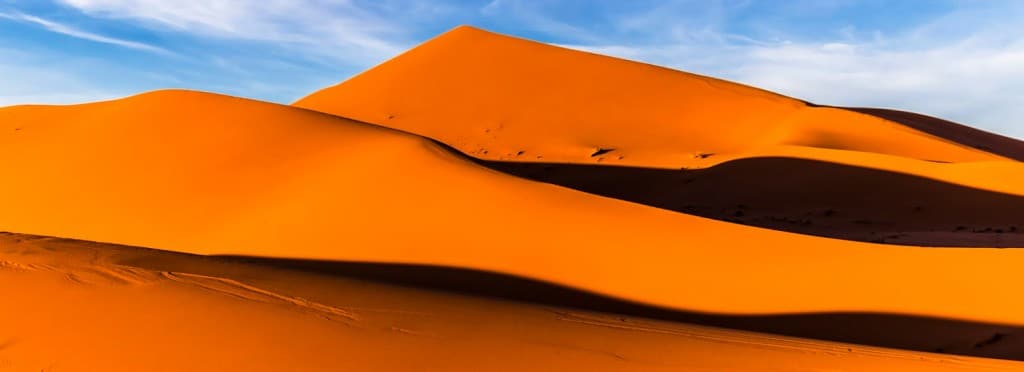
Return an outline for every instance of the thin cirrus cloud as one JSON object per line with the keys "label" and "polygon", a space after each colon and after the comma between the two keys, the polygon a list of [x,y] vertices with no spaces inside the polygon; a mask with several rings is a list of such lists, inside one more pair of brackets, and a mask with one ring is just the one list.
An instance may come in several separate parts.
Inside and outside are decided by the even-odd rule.
{"label": "thin cirrus cloud", "polygon": [[[349,1],[290,1],[276,0],[254,1],[212,0],[181,0],[172,2],[157,0],[60,0],[63,5],[76,9],[91,17],[137,22],[143,27],[181,32],[216,38],[267,42],[288,46],[312,56],[365,64],[375,62],[398,53],[410,44],[401,41],[410,30],[394,20],[389,20],[383,10]],[[414,9],[402,8],[401,14],[392,14],[406,20]]]}
{"label": "thin cirrus cloud", "polygon": [[144,51],[170,55],[172,53],[165,49],[144,43],[128,40],[110,37],[77,29],[77,28],[35,16],[14,12],[12,13],[0,13],[0,18],[34,24],[53,32],[81,39]]}
{"label": "thin cirrus cloud", "polygon": [[[755,0],[540,2],[521,0],[439,1],[415,0],[274,0],[258,1],[212,0],[54,0],[48,8],[18,9],[1,17],[83,40],[149,53],[174,53],[183,57],[164,70],[182,87],[211,90],[286,103],[317,87],[332,84],[384,60],[455,25],[467,23],[498,31],[566,46],[705,74],[749,84],[822,104],[891,107],[940,116],[1013,136],[1024,137],[1024,77],[1016,66],[1024,65],[1024,31],[1017,21],[1024,16],[1024,5],[1014,1],[963,2],[939,0],[933,2],[868,0],[856,2],[829,0],[759,1]],[[143,41],[124,33],[107,34],[85,26],[108,21],[120,30],[133,28],[160,35]],[[138,89],[152,89],[167,81],[143,81]],[[118,67],[144,71],[154,67],[139,63]],[[7,94],[6,101],[19,99],[16,94]],[[36,91],[32,97],[46,97],[45,92]],[[82,71],[64,72],[73,78]]]}

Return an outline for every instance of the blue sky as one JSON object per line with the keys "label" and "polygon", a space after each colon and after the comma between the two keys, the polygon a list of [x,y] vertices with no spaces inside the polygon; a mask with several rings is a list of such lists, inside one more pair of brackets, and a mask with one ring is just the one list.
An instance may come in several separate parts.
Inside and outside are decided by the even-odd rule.
{"label": "blue sky", "polygon": [[920,0],[916,1],[790,0],[565,1],[521,0],[444,1],[438,0],[175,0],[0,0],[0,105],[27,103],[73,103],[112,98],[160,88],[190,88],[285,103],[351,76],[458,24],[469,24],[499,32],[738,81],[823,104],[892,107],[936,115],[1024,139],[1024,1]]}

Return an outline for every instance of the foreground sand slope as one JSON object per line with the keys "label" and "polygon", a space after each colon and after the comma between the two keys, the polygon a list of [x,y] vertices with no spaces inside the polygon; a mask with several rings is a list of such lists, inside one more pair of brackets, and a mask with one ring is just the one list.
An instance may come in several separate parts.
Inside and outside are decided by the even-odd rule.
{"label": "foreground sand slope", "polygon": [[[1004,158],[872,116],[836,108],[810,106],[801,101],[735,83],[640,63],[571,50],[461,26],[350,79],[299,100],[293,105],[413,132],[441,141],[481,159],[544,162],[597,163],[672,168],[701,165],[699,160],[714,154],[738,153],[778,145],[789,145],[862,151],[947,162],[995,160]],[[601,149],[615,150],[602,155]]]}
{"label": "foreground sand slope", "polygon": [[472,268],[544,280],[620,298],[679,309],[726,313],[857,311],[909,314],[1024,325],[1024,301],[1013,294],[1024,259],[1024,251],[991,249],[915,249],[832,240],[735,225],[601,197],[513,177],[478,166],[421,137],[295,108],[198,92],[164,91],[103,103],[63,107],[28,106],[0,109],[0,164],[6,173],[0,188],[0,230],[110,242],[203,254],[233,254],[272,257],[430,264]]}
{"label": "foreground sand slope", "polygon": [[982,371],[1020,370],[1024,363],[893,350],[727,330],[414,289],[220,259],[67,240],[5,234],[0,236],[0,293],[4,293],[4,306],[0,306],[0,369],[18,371],[264,371],[419,370],[555,371],[576,370],[654,371],[659,370],[716,371],[748,370],[767,371]]}

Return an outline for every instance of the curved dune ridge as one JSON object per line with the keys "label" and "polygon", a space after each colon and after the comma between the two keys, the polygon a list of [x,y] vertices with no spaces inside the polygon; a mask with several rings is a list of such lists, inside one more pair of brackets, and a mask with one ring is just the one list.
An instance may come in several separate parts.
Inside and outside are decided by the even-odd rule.
{"label": "curved dune ridge", "polygon": [[[981,203],[995,208],[950,205],[931,188],[946,183],[964,188],[955,194],[987,200],[1013,200],[1024,193],[1024,165],[1012,160],[1024,145],[1018,141],[951,124],[904,124],[840,108],[823,107],[738,84],[664,68],[567,49],[461,26],[348,80],[298,100],[294,105],[411,132],[438,140],[503,171],[588,192],[739,223],[835,238],[909,245],[987,247],[1024,247],[1024,213],[1015,203]],[[696,170],[744,159],[785,158],[839,164],[817,178],[783,162],[760,162],[759,177],[725,172],[726,177],[704,177],[724,172],[664,172],[665,176],[635,182],[617,175],[656,174],[658,169]],[[860,175],[847,166],[886,171],[859,183],[860,190],[838,184]],[[694,181],[708,190],[740,189],[709,200],[687,190],[686,183]],[[802,195],[815,195],[827,201],[779,208],[776,204],[798,202]],[[917,182],[897,193],[884,192],[888,184],[907,184],[911,177],[939,182]],[[764,191],[760,183],[784,182],[786,195]],[[786,175],[810,182],[788,182],[773,176]],[[636,172],[606,167],[611,165],[646,169]],[[560,164],[602,165],[595,167],[567,167]],[[731,198],[744,192],[746,201]]]}
{"label": "curved dune ridge", "polygon": [[[1017,331],[1024,328],[1024,300],[1014,295],[1024,251],[997,247],[1024,247],[1024,163],[1018,162],[1015,140],[934,122],[906,124],[906,116],[823,107],[734,83],[460,27],[347,81],[287,106],[197,91],[163,90],[110,101],[68,106],[17,106],[0,108],[0,164],[6,173],[0,189],[0,231],[103,242],[193,254],[326,263],[395,264],[466,269],[540,281],[663,311],[713,316],[876,314],[893,319],[936,319],[964,325],[960,334],[941,334],[935,326],[906,337],[916,326],[894,325],[891,346],[1024,360]],[[187,308],[187,320],[207,306],[251,313],[252,319],[282,319],[293,316],[279,308],[247,307],[203,292],[244,289],[227,295],[308,309],[342,326],[322,328],[304,318],[267,331],[288,338],[290,327],[317,333],[302,346],[315,351],[317,342],[356,337],[341,328],[359,325],[337,297],[315,300],[340,287],[301,285],[329,279],[261,277],[256,263],[219,276],[224,257],[171,259],[170,253],[130,253],[131,260],[80,256],[39,263],[38,248],[18,245],[33,238],[19,235],[0,238],[0,285],[16,288],[32,281],[70,301],[112,301],[127,306],[134,291],[69,289],[53,284],[63,280],[87,286],[103,280],[158,287],[183,302],[192,295],[202,304]],[[640,340],[719,351],[697,340],[741,340],[742,347],[727,347],[734,356],[777,347],[834,354],[849,346],[702,329],[675,329],[646,323]],[[571,315],[587,329],[570,331],[557,345],[587,353],[578,366],[598,365],[602,358],[634,361],[611,349],[650,359],[646,351],[584,340],[616,337],[606,319]],[[896,360],[889,367],[934,369],[926,354],[876,350],[830,366],[873,368],[874,356]],[[536,316],[537,308],[515,308],[481,299],[466,302],[530,321],[539,329],[559,328],[564,316]],[[693,364],[645,359],[670,366],[714,369],[741,367],[719,359]],[[444,332],[463,334],[457,319],[478,317],[462,310],[442,316]],[[425,346],[375,334],[370,343],[404,350]],[[415,337],[429,337],[393,319],[372,325]],[[550,360],[550,350],[529,339],[532,361]],[[156,295],[134,305],[142,311],[170,303]],[[942,359],[938,363],[970,369],[979,366],[972,359]],[[78,242],[70,246],[129,252],[135,249]],[[263,366],[272,371],[300,354],[288,354]],[[11,344],[0,329],[0,368]],[[389,310],[415,312],[434,299]],[[768,365],[793,355],[758,354]],[[471,364],[445,364],[440,357],[433,365],[466,368]],[[369,293],[348,282],[345,292]],[[191,327],[168,343],[187,340]],[[231,320],[231,332],[249,333]],[[250,350],[265,350],[266,345],[245,343]],[[777,330],[760,323],[747,329]],[[19,302],[39,300],[25,292]],[[490,343],[473,350],[507,347]]]}
{"label": "curved dune ridge", "polygon": [[[715,154],[739,153],[779,145],[789,145],[873,152],[934,161],[953,162],[997,160],[1004,158],[869,115],[834,108],[809,106],[802,101],[739,84],[650,65],[552,46],[463,26],[446,33],[350,79],[301,99],[293,105],[413,132],[433,138],[481,159],[579,163],[583,162],[671,168],[700,165],[699,160]],[[600,149],[615,149],[604,156],[597,156]]]}
{"label": "curved dune ridge", "polygon": [[481,167],[421,137],[300,109],[199,92],[161,91],[114,101],[66,107],[25,106],[0,109],[0,158],[11,179],[0,185],[0,201],[6,206],[0,220],[3,230],[126,244],[202,254],[224,254],[334,260],[431,264],[481,269],[539,279],[629,300],[679,309],[727,313],[809,312],[845,310],[915,314],[1024,325],[1024,302],[1005,294],[1000,283],[1014,283],[1015,268],[1024,263],[1024,251],[1008,250],[914,249],[832,240],[735,225],[601,197],[513,177]]}
{"label": "curved dune ridge", "polygon": [[794,366],[860,371],[999,371],[1020,369],[1019,362],[913,352],[722,329],[618,315],[469,296],[350,279],[342,276],[153,250],[13,234],[0,234],[0,287],[6,306],[0,306],[0,366],[13,371],[324,371],[353,370],[392,371],[424,370],[553,371],[575,370],[654,371],[793,371]]}

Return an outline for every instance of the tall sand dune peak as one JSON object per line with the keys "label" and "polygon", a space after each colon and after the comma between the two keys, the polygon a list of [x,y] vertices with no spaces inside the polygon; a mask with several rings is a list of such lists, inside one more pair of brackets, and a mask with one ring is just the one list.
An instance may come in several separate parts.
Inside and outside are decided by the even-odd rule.
{"label": "tall sand dune peak", "polygon": [[744,85],[647,64],[578,51],[461,26],[337,85],[324,89],[295,102],[296,106],[399,129],[436,139],[480,159],[543,162],[597,163],[668,168],[701,167],[710,157],[787,145],[879,153],[917,159],[946,162],[999,160],[1003,157],[871,115],[830,107],[823,107]]}

